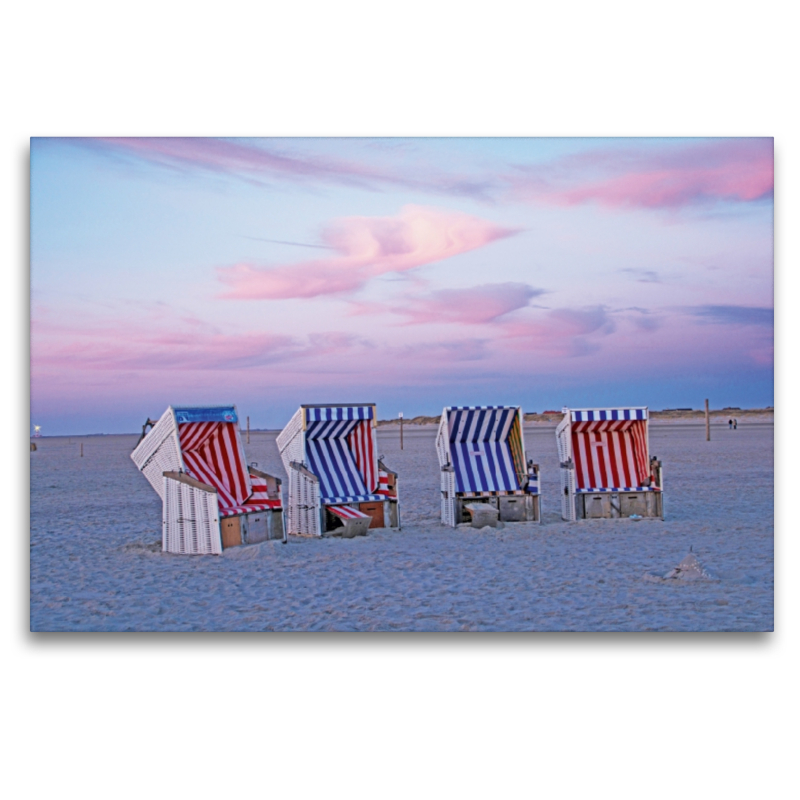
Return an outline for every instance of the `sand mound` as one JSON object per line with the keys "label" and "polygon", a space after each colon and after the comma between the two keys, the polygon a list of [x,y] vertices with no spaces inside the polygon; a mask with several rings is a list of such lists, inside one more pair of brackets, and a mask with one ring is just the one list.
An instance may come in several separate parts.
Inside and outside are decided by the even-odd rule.
{"label": "sand mound", "polygon": [[659,582],[664,581],[677,581],[714,580],[713,576],[708,572],[704,566],[697,558],[693,552],[690,552],[678,565],[662,575],[657,575],[649,572],[645,577],[648,580]]}

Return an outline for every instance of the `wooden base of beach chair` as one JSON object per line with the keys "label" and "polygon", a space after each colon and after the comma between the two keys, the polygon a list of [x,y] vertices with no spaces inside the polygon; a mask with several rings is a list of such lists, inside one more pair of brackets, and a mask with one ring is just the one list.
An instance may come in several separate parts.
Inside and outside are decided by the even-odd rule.
{"label": "wooden base of beach chair", "polygon": [[659,492],[646,491],[638,492],[592,492],[580,493],[576,495],[576,510],[578,519],[590,519],[609,518],[607,519],[638,517],[663,518],[663,494]]}
{"label": "wooden base of beach chair", "polygon": [[254,544],[270,540],[284,540],[282,511],[273,509],[260,512],[253,512],[242,517],[246,524],[243,533],[243,540],[245,544]]}
{"label": "wooden base of beach chair", "polygon": [[358,507],[360,511],[370,517],[369,528],[381,528],[385,526],[384,515],[384,502],[361,502]]}
{"label": "wooden base of beach chair", "polygon": [[220,528],[223,548],[226,549],[230,547],[242,545],[242,526],[240,517],[223,518],[220,522]]}
{"label": "wooden base of beach chair", "polygon": [[541,522],[540,505],[540,496],[532,494],[520,495],[498,496],[499,519],[504,522]]}
{"label": "wooden base of beach chair", "polygon": [[371,517],[370,528],[399,528],[399,517],[398,502],[390,500],[381,501],[363,502],[359,504],[359,509],[362,513],[366,513]]}
{"label": "wooden base of beach chair", "polygon": [[224,518],[220,522],[220,528],[223,548],[259,543],[270,540],[285,540],[282,516],[282,511],[269,509],[264,511],[237,516]]}
{"label": "wooden base of beach chair", "polygon": [[468,510],[468,505],[485,505],[495,510],[498,516],[498,521],[507,522],[541,522],[540,495],[526,494],[524,495],[502,495],[472,498],[464,497],[457,497],[455,501],[455,512],[454,516],[455,524],[471,523],[474,515]]}
{"label": "wooden base of beach chair", "polygon": [[[333,518],[332,525],[326,526],[328,535],[340,535],[344,538],[352,538],[358,535],[366,535],[373,517],[357,509],[347,506],[328,506],[325,511]],[[336,521],[342,522],[340,526],[334,527]]]}

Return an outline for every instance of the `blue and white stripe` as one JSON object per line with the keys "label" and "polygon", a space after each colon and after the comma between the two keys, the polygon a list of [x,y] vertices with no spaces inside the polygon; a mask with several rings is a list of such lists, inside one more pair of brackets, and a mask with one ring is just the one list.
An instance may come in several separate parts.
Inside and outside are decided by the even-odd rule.
{"label": "blue and white stripe", "polygon": [[357,420],[364,420],[373,419],[375,407],[372,405],[364,406],[345,406],[323,407],[304,407],[306,422]]}
{"label": "blue and white stripe", "polygon": [[359,421],[355,420],[350,421],[344,420],[342,421],[314,421],[308,423],[305,432],[306,440],[337,438],[345,439],[353,430]]}
{"label": "blue and white stripe", "polygon": [[336,497],[357,496],[367,495],[368,493],[348,446],[345,438],[333,437],[306,439],[306,455],[310,470],[319,478],[321,499],[325,500]]}
{"label": "blue and white stripe", "polygon": [[454,411],[484,410],[491,410],[495,409],[500,410],[506,410],[510,407],[500,406],[464,406],[460,407],[448,407],[447,412]]}
{"label": "blue and white stripe", "polygon": [[597,421],[641,420],[645,420],[648,418],[646,406],[636,408],[590,409],[570,410],[572,422]]}
{"label": "blue and white stripe", "polygon": [[508,440],[509,431],[519,411],[517,407],[453,407],[448,410],[448,422],[451,459],[455,475],[457,492],[515,491],[520,489]]}
{"label": "blue and white stripe", "polygon": [[325,497],[323,498],[325,505],[368,502],[382,502],[386,500],[385,495],[373,495],[365,494],[363,495],[342,496],[332,497]]}

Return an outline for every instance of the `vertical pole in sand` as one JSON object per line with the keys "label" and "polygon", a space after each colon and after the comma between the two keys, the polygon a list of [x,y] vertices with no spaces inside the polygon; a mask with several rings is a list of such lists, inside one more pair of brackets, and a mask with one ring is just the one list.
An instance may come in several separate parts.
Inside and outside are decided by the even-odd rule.
{"label": "vertical pole in sand", "polygon": [[83,444],[81,441],[80,446],[80,457],[83,457]]}
{"label": "vertical pole in sand", "polygon": [[247,426],[246,435],[246,443],[249,444],[250,442],[250,423],[249,416],[247,416],[246,421]]}
{"label": "vertical pole in sand", "polygon": [[706,441],[710,441],[710,431],[709,408],[709,402],[707,398],[705,401],[705,417],[706,437]]}
{"label": "vertical pole in sand", "polygon": [[399,412],[400,426],[400,447],[402,451],[403,449],[403,412]]}

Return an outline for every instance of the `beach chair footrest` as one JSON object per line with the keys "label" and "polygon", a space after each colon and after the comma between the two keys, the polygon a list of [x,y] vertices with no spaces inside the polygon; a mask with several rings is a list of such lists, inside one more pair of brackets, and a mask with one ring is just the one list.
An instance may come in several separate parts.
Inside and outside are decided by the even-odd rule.
{"label": "beach chair footrest", "polygon": [[367,532],[373,519],[371,515],[351,506],[327,506],[326,510],[342,524],[338,527],[333,527],[328,531],[335,535],[340,534],[345,538],[352,538],[357,535],[366,535]]}

